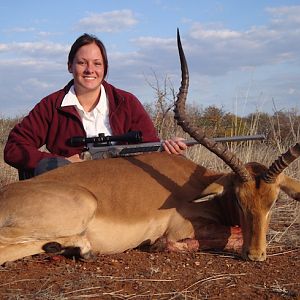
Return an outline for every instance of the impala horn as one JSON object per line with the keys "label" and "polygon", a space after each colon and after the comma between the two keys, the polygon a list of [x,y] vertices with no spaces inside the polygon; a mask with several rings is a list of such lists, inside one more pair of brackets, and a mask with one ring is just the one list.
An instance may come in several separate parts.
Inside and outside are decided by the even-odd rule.
{"label": "impala horn", "polygon": [[184,52],[182,46],[180,38],[179,30],[177,28],[177,42],[181,66],[181,84],[175,105],[174,111],[175,115],[174,117],[177,121],[177,124],[187,133],[210,151],[217,155],[221,159],[239,176],[242,182],[246,182],[252,179],[251,175],[247,170],[242,162],[231,152],[227,149],[220,143],[215,142],[212,138],[205,136],[204,131],[197,127],[196,127],[189,123],[188,118],[185,111],[185,105],[188,91],[189,81],[189,75],[188,68]]}
{"label": "impala horn", "polygon": [[289,148],[287,152],[278,157],[278,159],[274,161],[267,171],[262,175],[262,179],[267,183],[274,183],[279,174],[286,168],[295,160],[299,157],[300,157],[300,143],[298,143],[293,146]]}

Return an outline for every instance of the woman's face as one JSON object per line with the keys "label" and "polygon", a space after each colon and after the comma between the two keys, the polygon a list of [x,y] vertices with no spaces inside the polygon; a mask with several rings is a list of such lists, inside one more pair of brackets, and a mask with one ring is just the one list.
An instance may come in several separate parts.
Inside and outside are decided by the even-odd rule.
{"label": "woman's face", "polygon": [[102,82],[104,75],[104,69],[103,58],[100,50],[96,43],[92,43],[83,46],[79,48],[76,54],[72,63],[68,65],[69,72],[73,74],[75,90],[77,94],[81,94],[93,91],[98,90]]}

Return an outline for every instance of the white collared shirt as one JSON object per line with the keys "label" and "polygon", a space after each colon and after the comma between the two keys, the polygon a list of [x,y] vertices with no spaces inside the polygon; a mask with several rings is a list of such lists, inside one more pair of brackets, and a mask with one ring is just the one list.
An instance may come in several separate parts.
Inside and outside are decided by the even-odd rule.
{"label": "white collared shirt", "polygon": [[73,85],[65,96],[62,102],[61,106],[75,106],[82,120],[83,126],[85,130],[87,137],[91,137],[98,136],[100,132],[111,136],[112,132],[109,121],[109,111],[108,102],[105,90],[102,84],[101,87],[101,93],[99,101],[95,108],[90,112],[86,112],[83,108],[78,99],[75,92],[74,85]]}

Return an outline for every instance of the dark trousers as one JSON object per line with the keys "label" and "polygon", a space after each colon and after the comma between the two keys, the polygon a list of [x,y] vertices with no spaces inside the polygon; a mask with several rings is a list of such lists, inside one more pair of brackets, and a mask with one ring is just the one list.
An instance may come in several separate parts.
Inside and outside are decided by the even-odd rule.
{"label": "dark trousers", "polygon": [[25,170],[20,169],[18,170],[19,176],[19,180],[23,180],[28,179],[46,172],[54,169],[71,163],[71,162],[64,158],[60,157],[53,157],[51,158],[45,158],[40,161],[35,169]]}
{"label": "dark trousers", "polygon": [[54,169],[71,163],[70,161],[64,158],[60,157],[53,157],[49,158],[45,158],[40,161],[34,171],[34,176],[36,176],[46,172]]}

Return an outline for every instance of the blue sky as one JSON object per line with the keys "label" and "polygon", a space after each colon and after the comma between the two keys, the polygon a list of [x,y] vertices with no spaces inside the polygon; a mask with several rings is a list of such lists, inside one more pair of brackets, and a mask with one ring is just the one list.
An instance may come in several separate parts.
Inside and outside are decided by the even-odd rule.
{"label": "blue sky", "polygon": [[1,0],[0,5],[0,116],[9,116],[24,115],[45,96],[63,87],[71,78],[66,66],[67,55],[71,45],[78,36],[85,32],[97,35],[106,45],[109,61],[109,71],[107,79],[111,84],[134,93],[144,103],[155,103],[155,91],[150,85],[156,85],[156,80],[163,86],[165,78],[177,91],[180,80],[180,71],[176,43],[176,27],[180,28],[182,40],[190,70],[190,86],[188,103],[202,107],[213,105],[242,116],[257,110],[272,113],[274,109],[288,111],[294,109],[300,111],[300,1],[279,0],[265,1],[243,1],[157,0],[141,1],[60,0],[43,1],[37,0]]}

